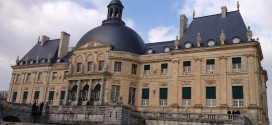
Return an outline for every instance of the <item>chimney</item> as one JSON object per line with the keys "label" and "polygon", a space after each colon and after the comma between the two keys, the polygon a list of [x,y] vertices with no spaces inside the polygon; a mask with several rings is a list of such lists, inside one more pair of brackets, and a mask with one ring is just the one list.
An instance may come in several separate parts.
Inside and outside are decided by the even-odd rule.
{"label": "chimney", "polygon": [[188,22],[188,20],[186,16],[184,15],[180,15],[180,39],[181,39],[185,32],[187,28]]}
{"label": "chimney", "polygon": [[224,6],[222,7],[221,8],[221,18],[225,18],[227,15],[227,8],[228,7]]}
{"label": "chimney", "polygon": [[59,45],[58,54],[58,58],[62,58],[67,55],[68,49],[69,44],[70,34],[69,34],[65,32],[61,32],[61,36]]}
{"label": "chimney", "polygon": [[50,38],[44,35],[42,35],[41,42],[40,40],[41,44],[40,46],[43,46],[46,42],[46,40],[47,42]]}

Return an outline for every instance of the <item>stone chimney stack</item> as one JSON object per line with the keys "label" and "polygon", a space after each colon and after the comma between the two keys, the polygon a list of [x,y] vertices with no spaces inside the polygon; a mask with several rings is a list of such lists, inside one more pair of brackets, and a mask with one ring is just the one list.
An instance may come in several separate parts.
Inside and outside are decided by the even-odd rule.
{"label": "stone chimney stack", "polygon": [[224,6],[222,7],[221,8],[221,18],[225,18],[227,15],[227,8],[228,7]]}
{"label": "stone chimney stack", "polygon": [[62,58],[67,55],[68,49],[69,44],[70,34],[69,34],[65,32],[61,32],[61,36],[59,45],[58,54],[58,58]]}
{"label": "stone chimney stack", "polygon": [[47,42],[50,38],[44,35],[42,35],[41,41],[39,42],[41,42],[40,46],[43,46],[46,42],[46,40]]}
{"label": "stone chimney stack", "polygon": [[188,22],[188,20],[186,16],[184,15],[180,15],[180,40],[182,38],[187,28]]}

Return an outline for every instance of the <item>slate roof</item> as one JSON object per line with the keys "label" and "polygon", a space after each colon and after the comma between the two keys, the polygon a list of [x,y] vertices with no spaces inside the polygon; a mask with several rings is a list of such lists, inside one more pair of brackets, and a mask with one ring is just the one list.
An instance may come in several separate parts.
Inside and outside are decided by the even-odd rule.
{"label": "slate roof", "polygon": [[50,40],[46,41],[44,45],[42,46],[41,46],[39,41],[20,61],[21,62],[25,62],[28,56],[28,61],[30,62],[31,60],[35,60],[35,62],[37,61],[37,57],[39,54],[39,59],[42,60],[40,59],[45,59],[47,60],[50,53],[51,55],[52,61],[53,61],[57,58],[57,54],[59,46],[60,39],[56,39],[54,40]]}
{"label": "slate roof", "polygon": [[[196,40],[198,31],[201,35],[202,40],[201,47],[208,47],[207,43],[209,39],[210,40],[215,40],[216,44],[214,45],[218,46],[221,45],[220,37],[221,31],[223,28],[226,37],[225,44],[231,44],[233,38],[238,36],[241,40],[241,42],[247,42],[247,36],[246,38],[247,28],[239,11],[234,11],[232,12],[228,12],[226,17],[225,18],[221,18],[221,13],[219,14],[201,17],[195,18],[193,20],[185,32],[183,36],[180,40],[179,49],[185,49],[185,43],[189,42],[193,44],[193,48],[197,47],[197,43]],[[166,46],[169,46],[172,50],[175,49],[174,40],[172,41],[161,42],[155,43],[147,43],[146,46],[146,52],[150,48],[154,50],[154,53],[163,53]]]}

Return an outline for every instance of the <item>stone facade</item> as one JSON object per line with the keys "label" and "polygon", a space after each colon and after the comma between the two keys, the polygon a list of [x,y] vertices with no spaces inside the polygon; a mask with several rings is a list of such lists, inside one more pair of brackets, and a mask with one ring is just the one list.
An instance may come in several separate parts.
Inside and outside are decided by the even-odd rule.
{"label": "stone facade", "polygon": [[[148,52],[144,54],[138,54],[130,52],[120,51],[115,51],[113,45],[101,40],[91,39],[83,42],[75,47],[67,53],[72,53],[66,61],[62,62],[58,60],[65,56],[68,44],[66,42],[61,45],[61,52],[57,53],[60,57],[54,62],[51,62],[51,54],[48,55],[48,62],[44,63],[28,64],[28,57],[25,65],[18,65],[18,59],[15,66],[14,64],[7,102],[31,104],[45,102],[52,106],[68,106],[68,108],[60,108],[55,110],[70,110],[74,111],[77,109],[85,111],[81,106],[97,106],[103,113],[100,114],[96,111],[87,111],[98,113],[94,115],[79,114],[75,115],[67,114],[60,114],[51,112],[50,118],[54,124],[66,117],[67,123],[74,123],[81,122],[87,119],[91,122],[101,123],[102,118],[105,124],[124,124],[130,122],[137,123],[141,122],[135,117],[141,117],[144,115],[131,115],[127,116],[127,114],[138,114],[133,112],[170,113],[211,114],[218,114],[223,115],[227,114],[228,109],[238,109],[242,115],[247,117],[255,124],[269,124],[268,114],[266,84],[267,80],[267,72],[262,68],[261,63],[263,57],[260,42],[253,39],[248,35],[249,41],[244,41],[240,43],[224,43],[226,38],[223,30],[219,34],[222,45],[203,47],[203,43],[200,32],[195,38],[197,38],[197,47],[185,49],[179,49],[179,40],[175,40],[175,49],[165,48],[165,52],[157,53]],[[182,29],[182,35],[186,35],[187,22],[187,18],[182,16]],[[152,119],[145,122],[148,124],[156,124]],[[65,34],[65,41],[69,40],[69,34]],[[170,121],[166,124],[177,124],[176,121]],[[227,12],[224,11],[225,15],[221,18],[228,18]],[[132,110],[127,110],[119,105],[131,108]],[[104,23],[112,23],[110,18]],[[116,116],[119,119],[111,119]],[[75,118],[71,122],[71,118]]]}

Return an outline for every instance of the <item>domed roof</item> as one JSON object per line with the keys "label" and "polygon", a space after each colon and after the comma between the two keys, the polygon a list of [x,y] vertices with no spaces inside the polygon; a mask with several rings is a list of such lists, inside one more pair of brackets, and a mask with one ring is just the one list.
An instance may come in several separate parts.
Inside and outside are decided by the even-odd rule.
{"label": "domed roof", "polygon": [[[112,0],[110,4],[108,6],[108,17],[107,19],[103,21],[102,26],[100,26],[91,30],[84,35],[79,41],[76,46],[78,47],[79,46],[85,43],[89,40],[93,39],[102,41],[107,43],[113,45],[113,50],[119,51],[132,52],[130,53],[140,54],[144,53],[145,49],[145,45],[144,42],[140,36],[133,30],[125,25],[125,24],[122,20],[122,13],[123,7],[122,3],[118,0]],[[116,12],[118,13],[113,13]]]}
{"label": "domed roof", "polygon": [[88,32],[81,38],[77,44],[77,46],[78,46],[85,43],[86,42],[91,39],[101,40],[102,41],[110,44],[114,46],[113,50],[129,52],[138,54],[142,54],[143,53],[145,49],[145,45],[142,39],[135,31],[128,27],[124,25],[117,24],[113,24],[107,23],[108,24],[103,24],[103,25],[93,29]]}

